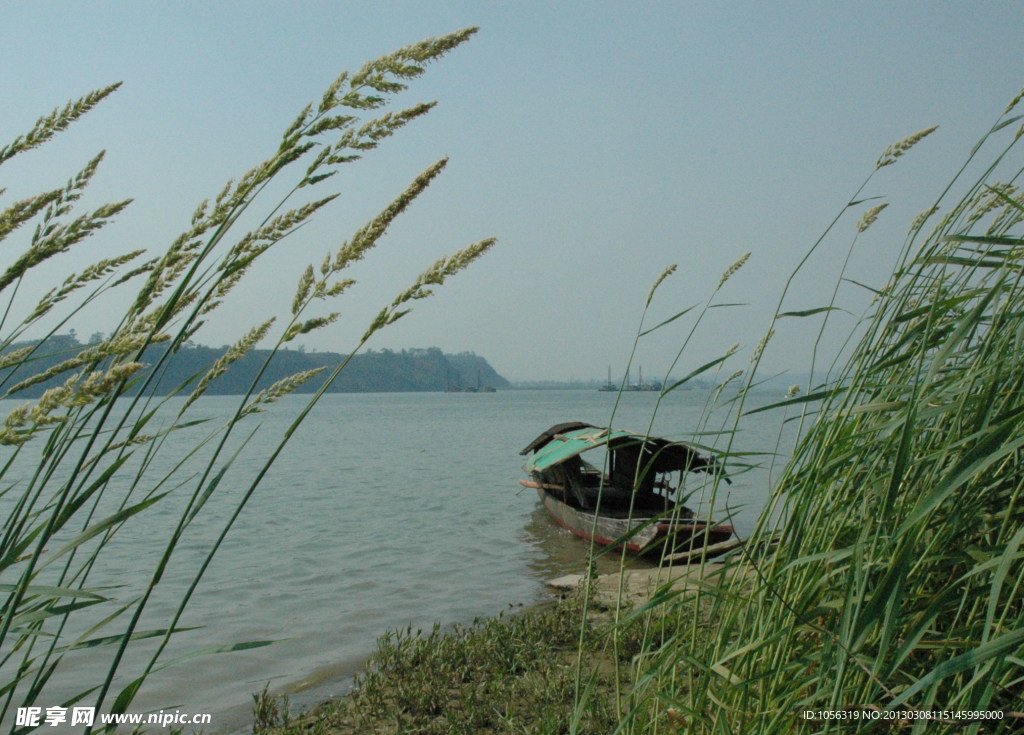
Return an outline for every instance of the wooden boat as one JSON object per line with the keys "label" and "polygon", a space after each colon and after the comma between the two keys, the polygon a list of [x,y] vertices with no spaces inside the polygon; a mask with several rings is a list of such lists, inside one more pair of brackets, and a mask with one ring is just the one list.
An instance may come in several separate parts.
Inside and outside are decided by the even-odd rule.
{"label": "wooden boat", "polygon": [[[675,501],[684,473],[698,471],[721,475],[724,481],[729,482],[720,463],[686,444],[625,431],[602,428],[579,422],[570,422],[551,427],[520,452],[533,455],[524,467],[531,479],[519,481],[523,486],[536,489],[544,506],[555,522],[578,536],[601,545],[623,545],[634,554],[689,554],[704,547],[719,546],[733,536],[733,527],[726,523],[714,524],[707,520],[694,518],[692,510]],[[606,447],[608,453],[607,474],[582,459],[580,454],[599,447]]]}

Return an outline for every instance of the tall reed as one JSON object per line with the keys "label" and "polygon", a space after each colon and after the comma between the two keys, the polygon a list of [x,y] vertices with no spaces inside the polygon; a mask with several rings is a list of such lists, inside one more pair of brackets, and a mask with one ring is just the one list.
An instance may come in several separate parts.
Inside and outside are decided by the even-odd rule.
{"label": "tall reed", "polygon": [[[291,435],[351,358],[328,370],[299,373],[257,392],[265,363],[225,424],[208,429],[198,446],[166,471],[155,470],[170,433],[207,422],[200,399],[210,383],[261,342],[273,345],[268,358],[301,335],[328,327],[339,315],[321,308],[341,297],[354,282],[343,274],[377,245],[393,222],[445,168],[445,158],[425,169],[393,202],[315,265],[300,269],[290,314],[255,324],[203,375],[175,390],[186,399],[167,406],[176,416],[170,427],[154,427],[154,414],[169,401],[152,393],[175,353],[193,337],[262,256],[321,212],[338,194],[320,193],[340,170],[431,109],[431,103],[384,111],[390,100],[435,61],[474,35],[472,28],[407,46],[341,75],[287,127],[272,154],[197,207],[186,229],[162,252],[140,263],[141,250],[93,264],[23,307],[29,295],[19,288],[33,269],[99,231],[130,203],[124,200],[78,215],[74,207],[103,158],[100,153],[64,186],[9,205],[0,214],[0,240],[12,238],[34,225],[27,248],[0,273],[0,295],[8,299],[0,325],[0,368],[18,368],[0,374],[1,397],[16,399],[27,389],[58,377],[65,382],[12,409],[0,427],[0,444],[7,445],[0,468],[4,520],[0,542],[0,718],[11,721],[14,708],[58,704],[45,696],[55,685],[68,694],[60,704],[94,705],[99,712],[125,713],[149,674],[169,664],[163,655],[189,601],[221,543]],[[206,519],[210,497],[232,486],[235,460],[250,436],[249,417],[311,379],[321,383],[250,480],[234,489],[237,500],[206,547],[204,559],[184,586],[174,589],[175,611],[161,626],[147,627],[141,622],[155,591],[174,564],[176,548],[197,518]],[[89,577],[117,534],[128,525],[142,523],[171,497],[177,513],[164,534],[150,533],[158,555],[142,589],[121,591],[97,587]],[[111,291],[120,293],[126,310],[107,338],[66,355],[53,369],[32,369],[49,340],[97,297]],[[495,241],[487,238],[436,262],[379,311],[349,354],[354,354],[374,334],[407,314],[411,305],[487,251]],[[0,163],[45,144],[117,90],[112,84],[41,117],[31,130],[0,150]],[[91,681],[69,681],[62,666],[68,656],[85,651],[94,659]],[[126,651],[142,638],[151,642],[141,663],[126,664]],[[266,212],[252,230],[238,232],[243,214],[253,218],[255,204]],[[260,197],[276,182],[285,182],[288,192],[279,202]],[[150,366],[143,363],[147,346],[162,342],[168,346]],[[16,461],[30,464],[28,476],[13,476]],[[16,350],[12,346],[27,335],[43,338]],[[253,641],[222,646],[225,651],[265,644]],[[29,314],[16,322],[13,312]]]}
{"label": "tall reed", "polygon": [[[699,733],[875,732],[898,726],[908,732],[1017,732],[1024,728],[1024,460],[1024,235],[1024,196],[1015,185],[1020,176],[1016,99],[970,154],[968,164],[993,146],[992,161],[975,182],[964,182],[965,164],[931,207],[912,224],[895,271],[854,333],[856,342],[847,362],[832,369],[824,383],[773,404],[774,410],[799,409],[806,425],[743,552],[730,559],[731,581],[699,591],[707,616],[678,615],[671,635],[639,657],[631,708],[622,727],[630,732]],[[876,163],[876,171],[891,165],[931,129],[892,145]],[[785,290],[762,343],[782,316],[828,315],[837,301],[803,312],[784,312]],[[881,209],[862,210],[857,234],[871,225]],[[753,386],[751,374],[735,403],[744,413]],[[858,191],[825,234],[862,200]],[[956,188],[965,192],[952,206],[945,201]],[[664,593],[655,603],[672,607],[674,596]],[[760,363],[764,343],[756,349],[752,369]]]}

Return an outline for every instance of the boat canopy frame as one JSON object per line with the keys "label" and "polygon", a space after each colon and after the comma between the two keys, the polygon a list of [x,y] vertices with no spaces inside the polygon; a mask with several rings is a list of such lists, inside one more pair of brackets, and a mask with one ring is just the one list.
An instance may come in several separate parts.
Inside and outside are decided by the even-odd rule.
{"label": "boat canopy frame", "polygon": [[605,445],[612,456],[611,475],[623,477],[627,466],[631,477],[639,467],[653,485],[654,475],[678,471],[683,472],[701,471],[721,475],[726,482],[731,482],[725,474],[722,464],[710,454],[704,454],[689,444],[646,435],[631,431],[597,427],[581,422],[569,422],[553,426],[525,447],[520,454],[534,453],[523,468],[529,472],[541,472],[569,461],[585,452]]}

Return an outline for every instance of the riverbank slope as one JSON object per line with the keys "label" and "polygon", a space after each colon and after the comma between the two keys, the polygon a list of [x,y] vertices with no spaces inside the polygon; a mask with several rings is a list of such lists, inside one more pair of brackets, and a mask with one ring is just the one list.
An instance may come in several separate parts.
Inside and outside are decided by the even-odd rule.
{"label": "riverbank slope", "polygon": [[[634,659],[655,640],[672,635],[675,617],[701,615],[694,593],[701,585],[714,584],[734,571],[720,563],[659,569],[637,569],[597,576],[588,584],[585,575],[570,575],[550,582],[559,597],[519,612],[444,629],[396,631],[383,635],[350,694],[324,703],[292,720],[283,703],[265,695],[257,696],[253,731],[267,735],[355,733],[547,733],[566,732],[574,722],[577,732],[612,733],[629,709]],[[645,612],[643,604],[656,595],[675,595],[673,605],[659,605],[656,612]]]}

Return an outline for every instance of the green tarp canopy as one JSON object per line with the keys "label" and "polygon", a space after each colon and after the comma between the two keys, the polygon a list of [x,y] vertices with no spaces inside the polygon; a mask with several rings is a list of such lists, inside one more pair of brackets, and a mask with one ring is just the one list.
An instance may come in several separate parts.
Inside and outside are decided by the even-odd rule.
{"label": "green tarp canopy", "polygon": [[549,442],[537,451],[527,463],[526,468],[531,469],[541,470],[554,466],[583,452],[597,447],[606,445],[610,442],[621,439],[633,439],[639,444],[644,438],[627,431],[589,427],[558,434]]}
{"label": "green tarp canopy", "polygon": [[634,432],[595,427],[581,422],[569,422],[553,426],[528,445],[521,453],[536,452],[523,468],[528,471],[540,471],[556,466],[595,447],[608,446],[611,452],[625,452],[636,457],[636,463],[642,455],[645,472],[663,473],[679,471],[703,471],[721,475],[727,483],[731,482],[718,462],[711,456],[702,454],[690,445],[661,438],[641,435]]}

